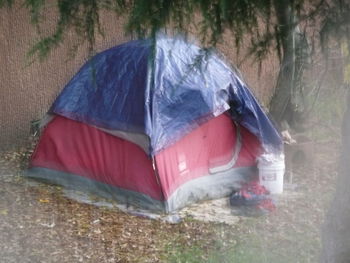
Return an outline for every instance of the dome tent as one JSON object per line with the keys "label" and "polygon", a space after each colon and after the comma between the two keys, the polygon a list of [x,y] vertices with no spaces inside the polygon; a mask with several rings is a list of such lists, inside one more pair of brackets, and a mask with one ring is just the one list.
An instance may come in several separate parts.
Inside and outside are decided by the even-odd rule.
{"label": "dome tent", "polygon": [[158,36],[155,42],[149,39],[132,41],[101,52],[87,62],[65,87],[52,106],[49,112],[52,120],[45,126],[36,150],[33,155],[28,175],[71,187],[92,191],[98,194],[151,209],[169,212],[201,199],[217,198],[228,194],[242,182],[255,174],[256,158],[263,151],[280,151],[282,146],[280,136],[251,93],[244,83],[216,53],[206,51],[180,38],[173,38]]}

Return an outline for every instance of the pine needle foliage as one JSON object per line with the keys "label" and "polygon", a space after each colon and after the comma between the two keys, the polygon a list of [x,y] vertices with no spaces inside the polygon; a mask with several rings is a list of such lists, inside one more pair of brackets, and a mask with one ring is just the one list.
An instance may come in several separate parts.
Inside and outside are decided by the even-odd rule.
{"label": "pine needle foliage", "polygon": [[13,3],[13,0],[0,0],[0,8],[7,6],[5,7],[11,7]]}
{"label": "pine needle foliage", "polygon": [[[318,20],[320,26],[316,29],[325,51],[331,39],[349,38],[350,24],[350,2],[346,0],[198,0],[63,0],[18,0],[30,13],[31,21],[37,28],[40,34],[40,26],[45,20],[45,7],[54,3],[58,11],[58,19],[52,34],[41,38],[29,51],[29,56],[45,59],[51,50],[59,46],[65,39],[67,33],[73,30],[80,40],[79,45],[87,41],[90,51],[93,50],[97,34],[103,35],[100,15],[102,10],[108,10],[114,12],[116,16],[127,18],[125,32],[136,37],[154,37],[159,30],[171,30],[172,32],[186,34],[195,32],[205,46],[216,46],[222,39],[225,32],[230,32],[234,39],[232,47],[239,51],[242,44],[248,39],[249,49],[248,55],[253,55],[257,61],[261,61],[271,52],[276,51],[281,59],[284,54],[283,47],[288,40],[288,32],[301,24],[311,24],[305,22]],[[15,0],[0,0],[0,8],[12,7]],[[286,10],[297,18],[292,21]]]}
{"label": "pine needle foliage", "polygon": [[[104,35],[100,19],[100,14],[101,10],[107,10],[115,12],[116,15],[119,16],[128,9],[127,1],[121,0],[73,0],[58,0],[53,2],[55,2],[58,13],[58,19],[54,31],[51,35],[42,37],[28,52],[29,57],[36,57],[42,60],[47,57],[51,50],[59,46],[65,39],[66,34],[70,31],[74,30],[75,34],[79,38],[78,45],[87,42],[91,53],[92,53],[96,39],[96,34]],[[45,9],[47,6],[49,1],[45,0],[24,0],[24,6],[29,10],[31,17],[31,23],[35,25],[40,33],[40,26],[45,20]],[[8,0],[8,5],[12,5],[12,0]],[[74,46],[71,50],[75,50],[78,46]]]}
{"label": "pine needle foliage", "polygon": [[[192,0],[188,1],[180,0],[171,0],[167,1],[161,0],[151,0],[149,1],[133,1],[131,11],[127,27],[127,31],[139,37],[152,36],[158,31],[169,27],[176,32],[184,34],[188,33],[195,28],[199,34],[203,43],[214,46],[221,41],[226,30],[230,30],[235,40],[235,46],[239,48],[247,34],[253,36],[252,44],[256,45],[259,41],[256,39],[271,34],[272,0],[251,1],[241,0]],[[262,33],[259,24],[260,20],[264,21],[266,25]],[[265,37],[267,40],[271,37]]]}

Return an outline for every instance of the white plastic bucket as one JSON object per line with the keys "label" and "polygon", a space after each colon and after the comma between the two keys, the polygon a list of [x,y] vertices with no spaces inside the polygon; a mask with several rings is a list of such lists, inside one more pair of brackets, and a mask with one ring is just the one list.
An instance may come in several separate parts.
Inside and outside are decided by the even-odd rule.
{"label": "white plastic bucket", "polygon": [[277,158],[273,158],[273,160],[266,161],[266,160],[259,159],[258,164],[259,176],[259,180],[260,184],[266,188],[271,194],[281,194],[283,191],[283,181],[285,170],[284,156],[282,155]]}

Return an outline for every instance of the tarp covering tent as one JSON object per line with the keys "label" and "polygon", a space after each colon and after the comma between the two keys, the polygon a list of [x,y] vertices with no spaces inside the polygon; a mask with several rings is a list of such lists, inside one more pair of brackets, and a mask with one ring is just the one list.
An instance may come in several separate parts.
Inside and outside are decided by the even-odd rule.
{"label": "tarp covering tent", "polygon": [[201,199],[218,198],[228,194],[242,182],[256,173],[256,159],[262,151],[282,151],[282,142],[280,136],[250,91],[234,71],[215,53],[206,51],[180,38],[173,38],[158,36],[156,40],[139,40],[126,43],[99,53],[86,63],[65,87],[52,106],[49,112],[50,120],[45,126],[38,145],[33,155],[28,175],[79,189],[87,189],[101,195],[150,209],[169,212]]}

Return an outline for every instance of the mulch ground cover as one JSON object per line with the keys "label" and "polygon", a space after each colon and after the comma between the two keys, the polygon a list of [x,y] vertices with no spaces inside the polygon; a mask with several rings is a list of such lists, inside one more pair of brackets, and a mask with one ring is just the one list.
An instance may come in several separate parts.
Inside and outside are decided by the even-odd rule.
{"label": "mulch ground cover", "polygon": [[81,203],[67,198],[63,195],[60,187],[46,184],[34,183],[20,175],[26,165],[33,146],[0,154],[0,262],[209,262],[276,262],[317,262],[321,243],[320,233],[324,217],[333,194],[336,176],[337,158],[337,145],[333,143],[318,144],[314,158],[313,167],[296,167],[293,171],[293,190],[288,190],[277,201],[277,210],[270,215],[254,218],[241,216],[235,226],[219,223],[205,223],[188,218],[176,224],[129,215],[116,209],[109,209]]}

